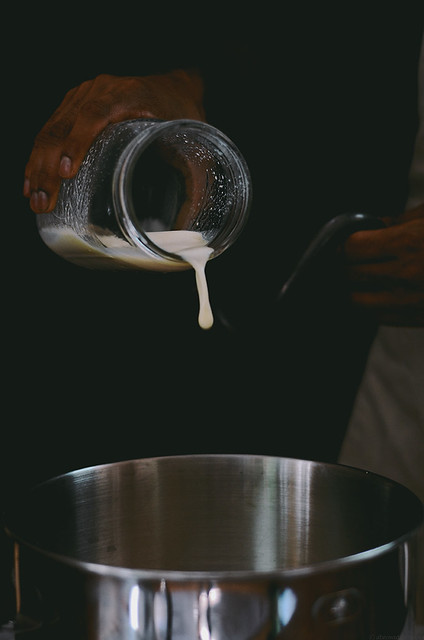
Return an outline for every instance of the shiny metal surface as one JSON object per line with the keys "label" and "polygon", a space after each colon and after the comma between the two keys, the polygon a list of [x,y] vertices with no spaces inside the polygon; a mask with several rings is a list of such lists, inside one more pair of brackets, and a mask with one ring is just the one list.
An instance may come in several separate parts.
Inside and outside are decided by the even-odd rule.
{"label": "shiny metal surface", "polygon": [[371,633],[399,635],[413,618],[415,537],[423,518],[422,505],[407,489],[384,478],[342,466],[273,457],[216,455],[172,457],[132,461],[80,470],[37,486],[8,519],[7,528],[19,547],[20,600],[27,615],[36,610],[40,593],[44,612],[49,611],[44,628],[59,626],[61,637],[112,639],[175,640],[238,640],[282,638],[369,638]]}

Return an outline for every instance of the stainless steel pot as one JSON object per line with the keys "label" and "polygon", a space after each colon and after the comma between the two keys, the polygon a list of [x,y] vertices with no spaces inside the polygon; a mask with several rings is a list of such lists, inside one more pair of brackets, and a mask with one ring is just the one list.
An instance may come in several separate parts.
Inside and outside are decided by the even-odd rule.
{"label": "stainless steel pot", "polygon": [[18,607],[20,619],[39,619],[41,638],[121,640],[180,640],[363,639],[374,637],[413,637],[417,533],[423,521],[423,504],[406,488],[379,476],[342,466],[282,458],[234,455],[197,455],[135,460],[79,470],[53,479],[34,488],[6,517],[6,529],[16,542]]}

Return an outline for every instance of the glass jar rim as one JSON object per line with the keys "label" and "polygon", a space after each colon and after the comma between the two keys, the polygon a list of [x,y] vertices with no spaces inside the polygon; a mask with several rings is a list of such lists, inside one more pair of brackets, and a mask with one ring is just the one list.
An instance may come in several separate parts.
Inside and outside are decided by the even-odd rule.
{"label": "glass jar rim", "polygon": [[205,122],[187,119],[179,119],[167,121],[153,119],[144,121],[153,124],[138,133],[122,151],[116,164],[112,186],[112,196],[114,205],[121,231],[129,242],[151,252],[151,256],[158,255],[167,259],[179,262],[184,261],[181,257],[156,245],[138,222],[135,212],[130,189],[133,171],[137,162],[142,154],[153,142],[161,138],[164,133],[178,133],[190,131],[201,136],[219,150],[221,154],[231,160],[235,179],[238,183],[240,189],[245,195],[238,204],[238,208],[209,244],[213,251],[211,258],[220,254],[232,244],[240,234],[245,225],[251,202],[251,177],[246,161],[237,147],[225,134],[215,127]]}

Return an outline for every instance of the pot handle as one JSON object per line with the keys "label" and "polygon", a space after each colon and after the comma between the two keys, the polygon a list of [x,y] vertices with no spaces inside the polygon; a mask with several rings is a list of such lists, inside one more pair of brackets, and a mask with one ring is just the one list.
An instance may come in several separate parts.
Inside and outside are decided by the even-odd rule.
{"label": "pot handle", "polygon": [[303,273],[310,268],[317,257],[321,256],[324,251],[334,249],[348,238],[352,233],[362,230],[370,230],[384,228],[386,225],[381,219],[366,213],[345,213],[337,216],[328,221],[321,229],[312,241],[301,258],[291,275],[283,286],[278,296],[278,300],[282,300],[293,287]]}

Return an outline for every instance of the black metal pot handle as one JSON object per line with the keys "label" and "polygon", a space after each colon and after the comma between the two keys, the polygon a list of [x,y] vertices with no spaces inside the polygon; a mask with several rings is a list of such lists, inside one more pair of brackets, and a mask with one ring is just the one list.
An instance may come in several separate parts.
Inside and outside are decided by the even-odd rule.
{"label": "black metal pot handle", "polygon": [[347,239],[352,233],[362,230],[369,230],[382,228],[386,225],[381,219],[366,213],[345,213],[337,216],[328,221],[321,229],[312,241],[301,258],[291,275],[281,289],[278,296],[278,300],[284,297],[291,290],[302,274],[312,266],[315,259],[321,256],[325,252],[329,250],[333,250]]}
{"label": "black metal pot handle", "polygon": [[[254,325],[258,329],[258,322],[269,323],[275,316],[275,310],[282,305],[290,308],[291,293],[303,275],[313,268],[315,263],[325,255],[335,251],[351,234],[357,231],[384,228],[386,223],[375,216],[365,213],[344,213],[336,216],[331,219],[323,226],[307,248],[294,270],[276,296],[271,302],[269,308],[263,309],[260,318],[255,314]],[[251,326],[246,318],[250,318],[250,312],[243,314],[243,325],[237,313],[232,314],[217,307],[215,313],[217,319],[224,328],[232,332],[241,330],[247,326]]]}

